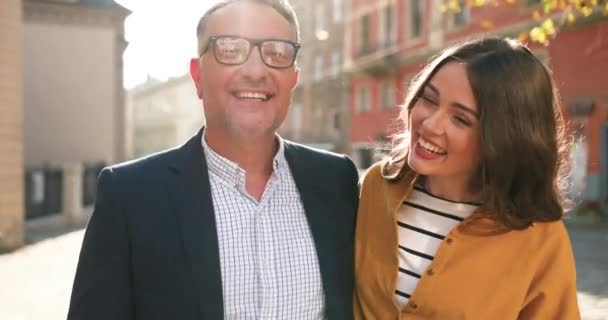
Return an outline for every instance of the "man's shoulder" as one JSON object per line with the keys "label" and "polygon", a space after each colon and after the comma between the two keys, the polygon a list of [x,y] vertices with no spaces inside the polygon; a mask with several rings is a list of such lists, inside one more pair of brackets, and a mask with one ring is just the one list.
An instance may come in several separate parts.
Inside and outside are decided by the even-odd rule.
{"label": "man's shoulder", "polygon": [[287,153],[291,152],[297,154],[298,157],[307,157],[307,160],[337,161],[339,160],[344,161],[344,159],[347,159],[347,156],[333,152],[309,146],[291,141],[287,140],[284,140],[285,145],[285,149]]}
{"label": "man's shoulder", "polygon": [[168,169],[171,164],[175,162],[180,151],[179,146],[174,148],[165,150],[159,152],[135,159],[113,165],[106,168],[106,170],[112,171],[115,175],[122,176],[127,176],[154,175]]}

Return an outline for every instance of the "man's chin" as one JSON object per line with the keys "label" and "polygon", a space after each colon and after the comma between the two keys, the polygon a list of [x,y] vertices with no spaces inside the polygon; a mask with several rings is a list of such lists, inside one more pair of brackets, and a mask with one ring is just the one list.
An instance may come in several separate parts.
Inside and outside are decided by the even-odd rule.
{"label": "man's chin", "polygon": [[237,137],[240,141],[258,141],[265,138],[269,139],[274,138],[275,133],[278,128],[272,125],[249,124],[245,124],[234,124],[230,126],[230,130],[233,136]]}

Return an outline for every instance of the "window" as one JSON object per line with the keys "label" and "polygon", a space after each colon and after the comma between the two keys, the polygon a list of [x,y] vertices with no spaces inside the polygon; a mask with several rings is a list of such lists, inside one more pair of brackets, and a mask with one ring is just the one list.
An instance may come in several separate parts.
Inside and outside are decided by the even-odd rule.
{"label": "window", "polygon": [[584,198],[586,186],[586,168],[588,160],[587,158],[588,152],[588,146],[586,141],[582,135],[579,133],[571,145],[571,150],[569,162],[570,170],[568,177],[569,181],[569,197],[574,200],[575,203],[580,203]]}
{"label": "window", "polygon": [[[323,111],[327,108],[318,104],[315,104],[314,107],[314,115],[313,113],[314,118],[314,122],[318,128],[319,129],[325,131],[326,127],[327,128],[324,120],[325,120],[323,116]],[[317,130],[317,133],[320,133],[319,130]]]}
{"label": "window", "polygon": [[343,16],[344,5],[343,0],[333,0],[332,2],[333,6],[332,10],[333,16],[333,21],[335,22],[339,22],[342,20]]}
{"label": "window", "polygon": [[324,15],[325,14],[323,5],[319,3],[320,4],[316,4],[315,9],[315,30],[318,32],[322,31],[326,31]]}
{"label": "window", "polygon": [[340,50],[336,48],[332,51],[331,58],[331,73],[333,78],[337,78],[339,76],[341,68],[340,54]]}
{"label": "window", "polygon": [[357,150],[358,155],[359,165],[361,169],[366,169],[370,167],[373,163],[373,152],[371,148],[367,147],[362,147]]}
{"label": "window", "polygon": [[395,39],[395,33],[394,26],[395,28],[394,9],[394,5],[387,5],[381,10],[380,34],[382,38],[382,43],[380,44],[384,47],[389,47],[394,43]]}
{"label": "window", "polygon": [[335,131],[339,131],[340,127],[340,115],[338,111],[334,109],[332,111],[332,120],[333,124],[332,126]]}
{"label": "window", "polygon": [[322,79],[323,77],[323,57],[322,53],[318,53],[315,57],[314,63],[314,67],[313,80],[318,81]]}
{"label": "window", "polygon": [[359,113],[368,112],[370,109],[370,99],[369,90],[366,86],[359,88],[358,95],[358,108],[357,108]]}
{"label": "window", "polygon": [[395,98],[394,83],[391,78],[387,80],[383,81],[381,89],[381,106],[382,110],[387,110],[395,106]]}
{"label": "window", "polygon": [[360,24],[360,54],[365,54],[370,52],[371,50],[370,39],[370,19],[369,15],[366,14],[361,17]]}
{"label": "window", "polygon": [[531,7],[536,6],[541,4],[542,0],[525,0],[524,3],[525,6],[527,7]]}
{"label": "window", "polygon": [[421,1],[409,1],[409,11],[408,9],[409,14],[408,35],[410,39],[414,39],[420,37],[422,33],[424,15],[423,8],[424,3]]}
{"label": "window", "polygon": [[467,5],[465,0],[459,0],[461,10],[458,12],[453,13],[452,20],[452,26],[455,27],[463,26],[467,25],[470,21],[471,17],[470,16],[470,9]]}

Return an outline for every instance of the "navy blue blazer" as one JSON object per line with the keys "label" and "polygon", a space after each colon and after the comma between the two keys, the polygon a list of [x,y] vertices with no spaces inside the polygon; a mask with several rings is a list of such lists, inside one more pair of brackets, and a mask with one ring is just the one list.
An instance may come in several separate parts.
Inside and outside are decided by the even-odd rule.
{"label": "navy blue blazer", "polygon": [[[68,320],[132,320],[177,319],[182,320],[223,319],[223,303],[217,232],[207,167],[201,144],[202,129],[183,146],[138,160],[104,169],[99,177],[97,200],[83,240],[69,308]],[[285,155],[300,194],[317,251],[325,295],[326,316],[330,319],[353,319],[352,307],[354,272],[354,233],[358,199],[357,172],[351,160],[346,157],[312,149],[285,141]]]}

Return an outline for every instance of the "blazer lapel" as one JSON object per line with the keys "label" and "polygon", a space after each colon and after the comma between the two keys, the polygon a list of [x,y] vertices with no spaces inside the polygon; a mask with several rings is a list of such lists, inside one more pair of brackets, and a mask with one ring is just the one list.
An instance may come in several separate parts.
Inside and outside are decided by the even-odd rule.
{"label": "blazer lapel", "polygon": [[223,298],[221,282],[221,273],[216,225],[207,166],[201,144],[201,140],[203,129],[179,149],[179,155],[174,163],[170,167],[169,193],[175,207],[182,238],[185,253],[190,264],[193,281],[195,286],[202,319],[223,319]]}
{"label": "blazer lapel", "polygon": [[335,246],[335,238],[330,227],[336,223],[331,220],[332,213],[327,211],[333,210],[332,200],[330,195],[319,190],[318,183],[319,176],[315,174],[314,168],[310,167],[308,159],[298,158],[297,147],[285,141],[285,155],[300,195],[307,218],[308,223],[312,233],[317,253],[325,295],[327,316],[331,319],[333,313],[331,308],[334,297],[339,296],[339,284],[334,281],[339,278],[336,260],[340,258],[336,253]]}

